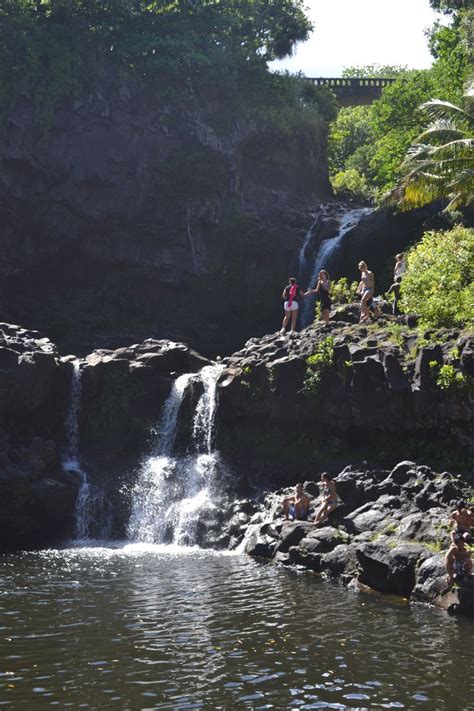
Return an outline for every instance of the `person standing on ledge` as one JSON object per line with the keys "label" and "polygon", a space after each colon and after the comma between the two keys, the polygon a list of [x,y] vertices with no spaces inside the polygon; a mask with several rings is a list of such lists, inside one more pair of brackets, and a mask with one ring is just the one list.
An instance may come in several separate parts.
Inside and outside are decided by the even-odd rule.
{"label": "person standing on ledge", "polygon": [[393,315],[398,315],[398,304],[400,296],[400,290],[402,278],[401,276],[397,276],[393,284],[392,284],[387,292],[387,295],[393,294],[394,298],[393,297],[392,311]]}
{"label": "person standing on ledge", "polygon": [[323,473],[321,476],[321,480],[323,484],[322,497],[322,503],[314,519],[314,526],[326,519],[331,511],[337,506],[337,489],[335,481],[333,481],[328,473]]}
{"label": "person standing on ledge", "polygon": [[322,269],[319,273],[318,281],[315,289],[308,290],[305,295],[318,294],[320,299],[320,303],[321,315],[327,327],[329,325],[330,309],[332,304],[330,296],[330,280],[328,272]]}
{"label": "person standing on ledge", "polygon": [[398,253],[395,258],[394,277],[394,282],[396,282],[398,277],[400,277],[400,281],[407,269],[405,257],[403,253]]}
{"label": "person standing on ledge", "polygon": [[282,297],[284,301],[284,308],[285,314],[280,333],[284,334],[291,317],[291,332],[292,334],[296,333],[296,325],[299,305],[298,304],[298,299],[302,298],[306,295],[297,283],[296,278],[292,277],[289,280],[289,284],[284,289],[282,293]]}
{"label": "person standing on ledge", "polygon": [[370,317],[368,302],[373,298],[375,282],[374,275],[368,268],[367,264],[363,261],[359,262],[358,267],[361,273],[361,280],[358,288],[358,292],[361,296],[361,314],[359,323],[362,323]]}

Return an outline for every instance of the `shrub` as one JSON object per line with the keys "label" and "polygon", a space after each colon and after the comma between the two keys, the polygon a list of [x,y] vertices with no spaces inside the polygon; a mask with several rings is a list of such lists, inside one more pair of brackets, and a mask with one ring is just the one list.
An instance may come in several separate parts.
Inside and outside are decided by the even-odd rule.
{"label": "shrub", "polygon": [[458,226],[446,232],[427,232],[419,243],[407,253],[407,271],[403,278],[401,294],[401,309],[406,313],[416,313],[420,315],[420,327],[425,328],[462,326],[474,318],[474,230]]}
{"label": "shrub", "polygon": [[443,391],[451,395],[463,397],[468,397],[474,395],[474,378],[468,375],[456,371],[453,365],[447,364],[440,366],[437,361],[430,361],[429,366],[431,371],[435,377],[437,386]]}
{"label": "shrub", "polygon": [[338,280],[333,281],[331,285],[331,296],[334,303],[343,304],[351,303],[356,300],[357,288],[359,284],[355,281],[350,284],[346,277],[343,277]]}
{"label": "shrub", "polygon": [[315,353],[310,356],[306,359],[306,372],[303,387],[303,393],[308,397],[315,398],[319,395],[323,377],[332,366],[334,362],[334,338],[328,337],[317,345]]}
{"label": "shrub", "polygon": [[349,169],[339,172],[332,178],[332,184],[336,194],[343,193],[348,193],[355,198],[365,200],[371,199],[372,195],[372,191],[367,182],[364,176],[360,174],[355,168],[349,168]]}

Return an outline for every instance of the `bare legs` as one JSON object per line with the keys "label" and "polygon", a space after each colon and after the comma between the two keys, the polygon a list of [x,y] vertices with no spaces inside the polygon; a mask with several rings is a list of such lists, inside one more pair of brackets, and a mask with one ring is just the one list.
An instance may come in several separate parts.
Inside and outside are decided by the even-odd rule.
{"label": "bare legs", "polygon": [[324,502],[317,512],[313,521],[314,525],[316,525],[326,519],[331,511],[337,506],[337,502]]}
{"label": "bare legs", "polygon": [[285,309],[285,315],[282,323],[282,327],[281,332],[284,333],[287,327],[291,316],[291,331],[292,333],[296,332],[296,327],[298,311],[297,309],[289,311]]}
{"label": "bare legs", "polygon": [[368,302],[372,295],[372,293],[368,291],[366,291],[362,297],[361,304],[361,309],[360,324],[369,318],[369,310],[367,302]]}
{"label": "bare legs", "polygon": [[329,325],[330,312],[329,309],[323,309],[321,312],[322,319],[324,320],[326,326]]}

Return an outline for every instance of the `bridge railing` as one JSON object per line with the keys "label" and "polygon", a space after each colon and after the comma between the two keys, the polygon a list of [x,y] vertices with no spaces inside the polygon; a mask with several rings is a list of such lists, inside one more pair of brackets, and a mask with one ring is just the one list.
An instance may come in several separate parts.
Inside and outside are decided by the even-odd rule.
{"label": "bridge railing", "polygon": [[395,78],[381,77],[368,78],[366,77],[307,77],[308,81],[313,82],[316,86],[325,85],[337,89],[350,88],[354,89],[363,88],[368,88],[381,89],[391,84],[395,81]]}

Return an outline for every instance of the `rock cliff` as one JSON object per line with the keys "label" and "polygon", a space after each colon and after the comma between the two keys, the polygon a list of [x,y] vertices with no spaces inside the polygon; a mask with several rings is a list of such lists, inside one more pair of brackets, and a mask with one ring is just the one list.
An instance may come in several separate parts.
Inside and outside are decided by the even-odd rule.
{"label": "rock cliff", "polygon": [[[23,96],[9,113],[0,163],[0,277],[3,318],[40,327],[57,341],[62,351],[86,352],[101,345],[116,347],[149,337],[184,338],[217,353],[218,348],[232,349],[257,326],[250,298],[250,283],[259,284],[262,290],[270,277],[279,285],[293,259],[316,204],[331,195],[327,167],[324,123],[318,128],[289,134],[279,133],[266,122],[232,115],[224,129],[216,125],[208,102],[197,100],[185,107],[157,98],[153,90],[129,83],[107,82],[75,101],[63,101],[54,112],[47,133],[42,129],[32,103]],[[241,310],[240,324],[217,342],[216,333],[229,318],[238,300]],[[264,329],[268,310],[263,303],[258,330]],[[222,303],[223,289],[229,297]]]}

